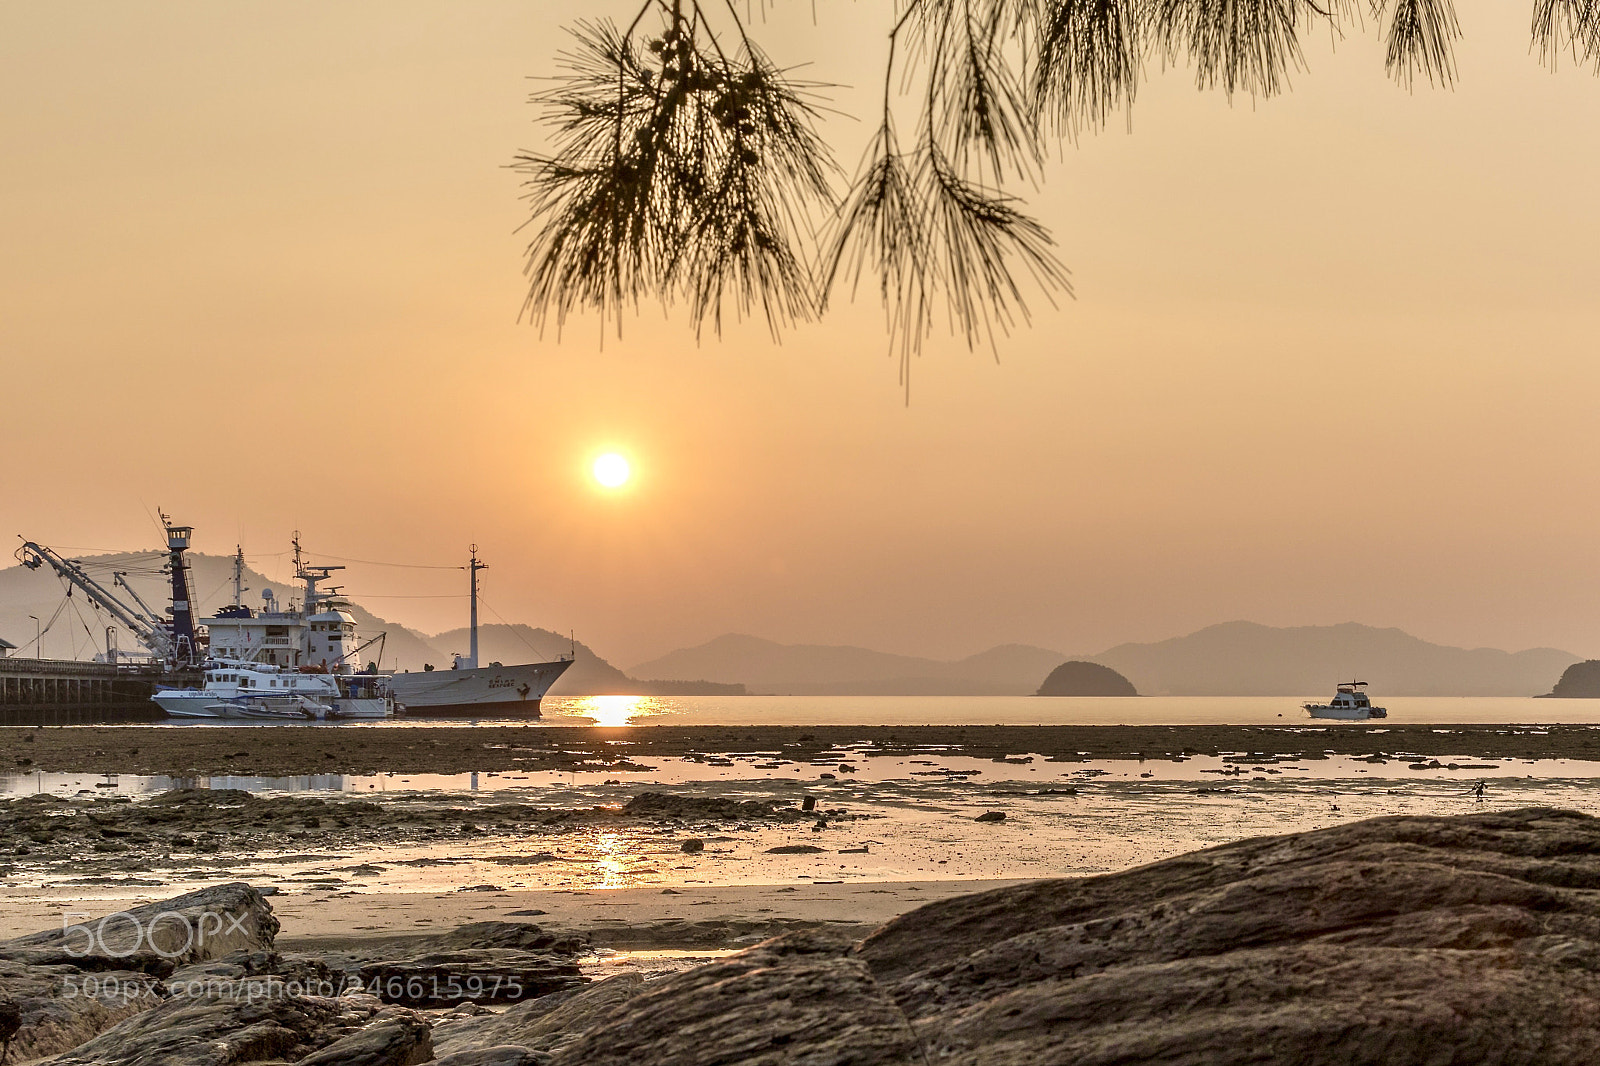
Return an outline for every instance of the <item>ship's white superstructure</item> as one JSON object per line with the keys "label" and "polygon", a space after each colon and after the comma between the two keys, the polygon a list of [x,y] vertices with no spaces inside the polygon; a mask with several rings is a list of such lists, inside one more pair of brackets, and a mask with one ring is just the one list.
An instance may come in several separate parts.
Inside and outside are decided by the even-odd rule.
{"label": "ship's white superstructure", "polygon": [[209,655],[212,659],[245,661],[297,669],[311,668],[331,673],[350,674],[362,668],[357,659],[365,645],[359,643],[356,620],[347,600],[335,594],[337,589],[325,592],[318,588],[339,566],[309,566],[302,562],[296,540],[296,577],[303,582],[302,598],[282,606],[271,588],[263,591],[263,607],[257,611],[243,605],[243,552],[235,556],[234,603],[202,621],[206,628]]}

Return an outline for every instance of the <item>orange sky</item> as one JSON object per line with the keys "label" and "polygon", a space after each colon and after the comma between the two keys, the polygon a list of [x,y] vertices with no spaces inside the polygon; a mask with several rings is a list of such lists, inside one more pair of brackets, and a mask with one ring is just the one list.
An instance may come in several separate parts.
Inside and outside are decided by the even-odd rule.
{"label": "orange sky", "polygon": [[[1000,363],[941,337],[915,366],[913,404],[905,409],[875,306],[859,304],[774,346],[758,328],[697,344],[685,321],[650,309],[602,345],[598,323],[581,320],[559,341],[515,322],[522,291],[515,151],[539,146],[527,76],[550,73],[566,20],[626,10],[610,3],[272,3],[0,6],[0,463],[0,529],[74,547],[146,547],[157,504],[197,527],[199,548],[271,561],[297,527],[312,550],[376,560],[450,564],[475,539],[488,557],[487,600],[502,616],[576,633],[622,666],[728,631],[952,657],[1011,640],[1085,653],[1241,617],[1279,625],[1363,620],[1449,643],[1600,653],[1600,438],[1595,249],[1600,247],[1600,80],[1569,65],[1552,75],[1528,55],[1526,7],[1466,0],[1459,89],[1408,94],[1385,79],[1376,34],[1316,45],[1292,95],[1254,105],[1196,93],[1181,71],[1146,85],[1133,124],[1063,149],[1032,203],[1056,233],[1079,295],[1004,345]],[[804,4],[762,31],[774,57],[833,83],[840,109],[865,116],[879,75],[883,4],[819,0],[819,28]],[[452,573],[352,567],[348,590],[384,614],[428,631],[462,623],[465,609],[456,592]],[[627,493],[599,493],[585,470],[609,446],[629,454],[637,477]],[[868,126],[841,118],[826,128],[852,167]]]}

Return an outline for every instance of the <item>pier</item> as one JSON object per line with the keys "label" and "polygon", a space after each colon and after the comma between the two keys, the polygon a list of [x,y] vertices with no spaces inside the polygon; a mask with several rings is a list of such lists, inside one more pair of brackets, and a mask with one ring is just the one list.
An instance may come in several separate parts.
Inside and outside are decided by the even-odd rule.
{"label": "pier", "polygon": [[164,673],[160,665],[95,663],[70,660],[47,660],[0,657],[0,724],[27,725],[156,720],[165,717],[150,699]]}

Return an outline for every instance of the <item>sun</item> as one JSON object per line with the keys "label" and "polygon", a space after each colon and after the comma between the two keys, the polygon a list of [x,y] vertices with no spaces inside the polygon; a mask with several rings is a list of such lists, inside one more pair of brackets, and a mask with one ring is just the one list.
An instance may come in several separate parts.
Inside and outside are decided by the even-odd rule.
{"label": "sun", "polygon": [[607,453],[596,458],[593,465],[593,476],[599,484],[608,488],[619,488],[630,479],[631,473],[629,462],[621,454]]}

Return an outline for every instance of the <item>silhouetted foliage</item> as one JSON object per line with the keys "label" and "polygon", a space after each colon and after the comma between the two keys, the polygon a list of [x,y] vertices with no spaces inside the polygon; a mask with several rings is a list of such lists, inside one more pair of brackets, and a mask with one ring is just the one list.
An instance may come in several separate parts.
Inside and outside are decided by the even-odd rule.
{"label": "silhouetted foliage", "polygon": [[[1132,106],[1147,65],[1190,65],[1200,88],[1267,98],[1281,92],[1303,61],[1301,40],[1318,28],[1338,33],[1372,18],[1385,38],[1387,72],[1403,86],[1452,84],[1458,24],[1451,0],[1024,0],[893,0],[895,21],[887,39],[881,117],[856,176],[835,189],[842,172],[815,129],[821,86],[796,81],[766,58],[732,0],[647,0],[624,29],[608,21],[579,23],[555,86],[533,96],[554,130],[553,151],[517,157],[531,206],[526,315],[542,325],[583,307],[617,319],[645,297],[686,302],[697,327],[719,328],[725,309],[762,315],[773,331],[821,313],[837,290],[871,280],[883,303],[902,370],[941,317],[972,346],[1028,318],[1023,281],[1029,277],[1048,299],[1071,288],[1048,234],[1005,187],[1037,179],[1045,142],[1099,127]],[[1534,0],[1533,39],[1544,60],[1600,66],[1600,0]],[[915,125],[897,125],[895,111],[915,104]]]}

